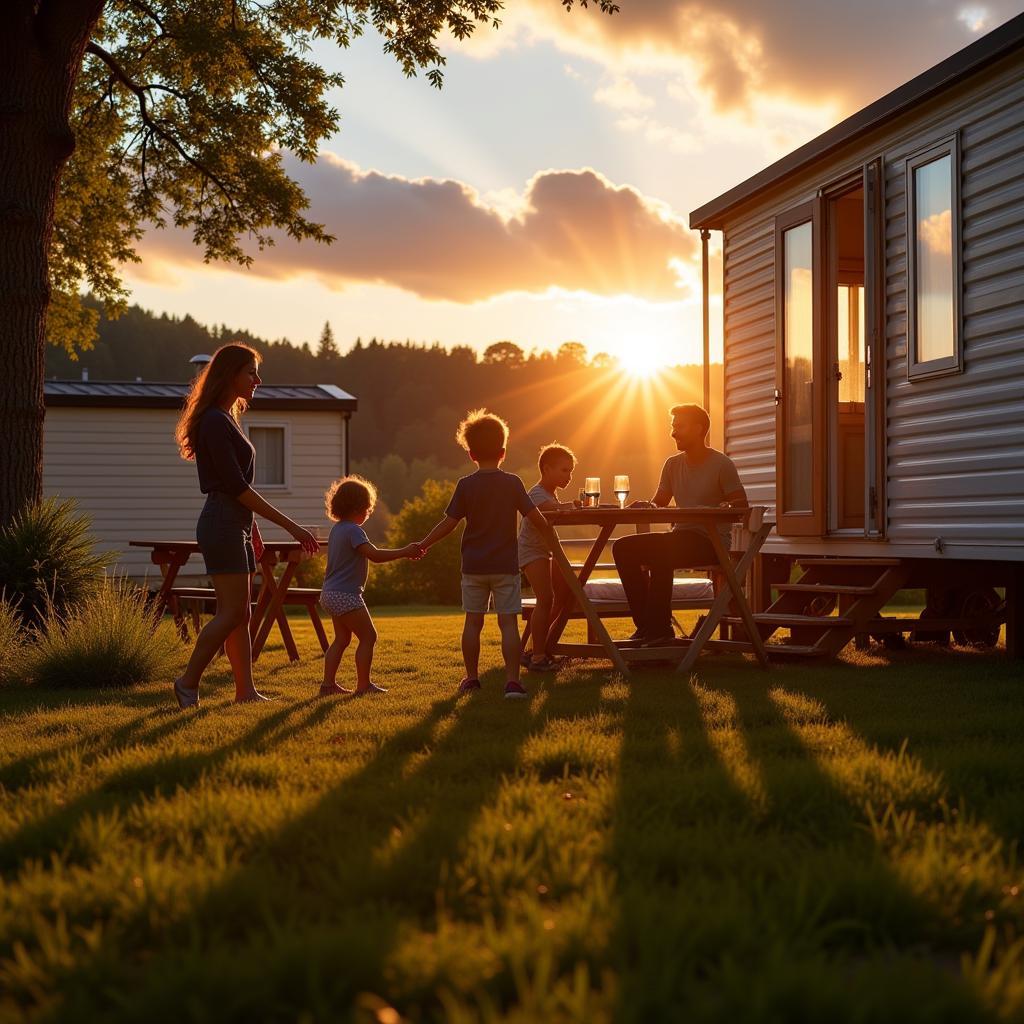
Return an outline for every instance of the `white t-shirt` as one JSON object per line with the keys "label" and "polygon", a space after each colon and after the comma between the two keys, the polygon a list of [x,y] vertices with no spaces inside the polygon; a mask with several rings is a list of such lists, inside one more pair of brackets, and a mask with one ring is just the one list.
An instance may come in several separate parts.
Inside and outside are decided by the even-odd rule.
{"label": "white t-shirt", "polygon": [[[525,517],[521,520],[518,538],[518,560],[520,568],[539,558],[550,558],[550,551],[538,529]],[[528,495],[536,507],[549,502],[557,503],[557,498],[538,483],[528,491]]]}
{"label": "white t-shirt", "polygon": [[[698,463],[690,463],[686,452],[682,452],[667,459],[663,467],[659,483],[659,491],[669,490],[677,507],[718,507],[728,494],[736,492],[742,486],[735,465],[729,457],[716,449],[708,449],[706,458]],[[724,540],[728,543],[732,524],[722,523],[717,527]],[[689,524],[675,524],[674,531],[700,529]]]}

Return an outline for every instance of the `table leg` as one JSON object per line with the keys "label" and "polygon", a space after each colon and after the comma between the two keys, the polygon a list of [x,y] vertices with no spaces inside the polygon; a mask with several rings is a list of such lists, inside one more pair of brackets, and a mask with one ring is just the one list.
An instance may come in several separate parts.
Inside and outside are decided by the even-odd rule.
{"label": "table leg", "polygon": [[156,596],[156,614],[158,621],[170,608],[176,626],[183,640],[188,640],[187,626],[178,604],[171,593],[179,570],[188,560],[189,554],[174,550],[166,551],[157,549],[152,552],[151,559],[159,568],[162,578],[162,584]]}
{"label": "table leg", "polygon": [[725,583],[700,629],[690,645],[686,655],[676,671],[687,673],[693,666],[699,653],[728,607],[730,598],[734,599],[748,633],[750,644],[762,668],[767,670],[769,665],[762,638],[752,616],[741,582],[745,577],[771,526],[762,526],[753,537],[734,571],[730,556],[713,527],[706,531],[725,578]]}
{"label": "table leg", "polygon": [[271,576],[267,580],[267,587],[273,587],[265,614],[253,643],[253,661],[257,659],[265,644],[273,624],[277,621],[290,661],[298,660],[298,653],[286,618],[282,610],[285,597],[292,578],[297,568],[298,554],[294,559],[289,556],[280,580],[273,584]]}
{"label": "table leg", "polygon": [[[614,526],[602,526],[600,531],[577,576],[573,571],[560,545],[558,547],[571,573],[578,582],[581,588],[585,585],[598,561],[603,550],[614,529]],[[569,609],[562,610],[551,625],[554,627],[553,642],[557,643],[563,633],[568,621]]]}
{"label": "table leg", "polygon": [[261,573],[261,581],[255,604],[250,620],[250,632],[251,642],[255,642],[256,635],[262,622],[274,588],[274,580],[273,571],[277,561],[276,556],[272,551],[266,551],[260,561]]}
{"label": "table leg", "polygon": [[629,677],[629,669],[621,653],[614,643],[586,595],[582,584],[592,569],[603,546],[611,532],[611,528],[605,527],[602,531],[578,578],[574,572],[560,544],[555,544],[551,552],[571,592],[579,604],[588,624],[606,651],[615,668],[625,677]]}

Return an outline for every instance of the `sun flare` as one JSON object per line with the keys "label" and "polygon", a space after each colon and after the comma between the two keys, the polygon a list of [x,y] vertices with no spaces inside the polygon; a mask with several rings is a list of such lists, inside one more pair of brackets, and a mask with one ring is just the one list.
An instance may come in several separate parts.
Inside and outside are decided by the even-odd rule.
{"label": "sun flare", "polygon": [[669,364],[657,347],[648,343],[636,342],[621,352],[618,358],[622,368],[629,376],[639,379],[649,379],[655,376]]}

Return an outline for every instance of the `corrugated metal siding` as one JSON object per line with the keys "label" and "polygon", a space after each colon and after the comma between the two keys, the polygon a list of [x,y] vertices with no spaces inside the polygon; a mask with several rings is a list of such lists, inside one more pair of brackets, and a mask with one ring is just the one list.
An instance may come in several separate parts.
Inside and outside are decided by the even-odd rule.
{"label": "corrugated metal siding", "polygon": [[[980,547],[1024,558],[1024,74],[1024,58],[1018,54],[851,149],[734,216],[725,230],[725,373],[726,451],[735,459],[753,502],[775,504],[774,316],[774,217],[815,194],[815,190],[881,153],[885,166],[887,498],[887,536],[894,553],[931,554],[935,538],[941,537],[947,554],[956,557],[957,547],[976,558]],[[961,133],[961,190],[963,251],[964,373],[908,382],[906,362],[907,299],[905,158],[955,130]]]}
{"label": "corrugated metal siding", "polygon": [[[147,550],[127,547],[131,539],[194,539],[196,519],[203,503],[194,465],[179,458],[173,436],[178,413],[172,410],[68,408],[51,408],[46,413],[44,451],[44,494],[76,498],[80,508],[91,517],[99,549],[120,552],[116,570],[136,579],[159,576]],[[265,488],[264,497],[290,517],[306,525],[330,526],[323,509],[323,491],[343,469],[345,420],[338,412],[261,412],[250,410],[245,417],[246,425],[289,423],[290,436],[290,481],[287,489]],[[202,574],[202,561],[195,556],[182,573]],[[277,527],[261,522],[265,537],[284,535]]]}
{"label": "corrugated metal siding", "polygon": [[[1018,59],[1015,73],[974,89],[919,130],[909,132],[886,152],[886,288],[888,535],[893,542],[932,547],[936,537],[954,551],[957,544],[1000,548],[1024,546],[1024,158],[1024,95]],[[955,129],[961,133],[961,224],[963,255],[963,372],[931,380],[907,380],[907,263],[905,161],[909,155]]]}

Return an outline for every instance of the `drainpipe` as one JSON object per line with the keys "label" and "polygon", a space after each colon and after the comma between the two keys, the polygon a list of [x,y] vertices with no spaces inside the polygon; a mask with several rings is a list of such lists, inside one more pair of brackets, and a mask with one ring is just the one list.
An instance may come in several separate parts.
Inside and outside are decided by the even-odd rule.
{"label": "drainpipe", "polygon": [[351,414],[345,411],[343,419],[344,423],[344,447],[343,452],[344,466],[343,475],[349,475],[350,471],[350,442]]}
{"label": "drainpipe", "polygon": [[702,227],[700,231],[702,254],[702,317],[703,339],[703,407],[710,413],[710,340],[709,317],[709,262],[708,243],[710,236],[710,230]]}

